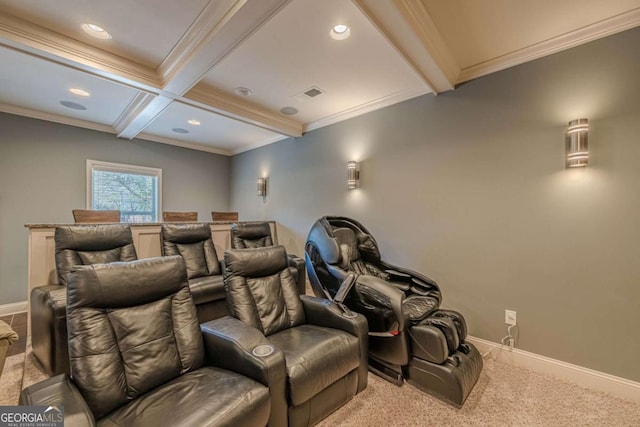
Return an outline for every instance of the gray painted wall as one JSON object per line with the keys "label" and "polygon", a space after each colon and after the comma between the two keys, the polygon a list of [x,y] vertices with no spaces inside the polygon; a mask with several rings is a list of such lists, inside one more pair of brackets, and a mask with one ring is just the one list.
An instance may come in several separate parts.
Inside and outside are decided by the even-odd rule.
{"label": "gray painted wall", "polygon": [[24,223],[73,223],[72,208],[85,208],[86,180],[86,159],[163,168],[163,210],[198,211],[200,220],[210,220],[211,210],[228,210],[230,161],[228,157],[140,140],[121,140],[109,134],[0,113],[0,305],[27,300],[27,259],[28,233]]}
{"label": "gray painted wall", "polygon": [[[460,85],[454,92],[424,96],[309,133],[296,140],[290,139],[232,157],[231,168],[231,207],[247,219],[273,219],[278,222],[280,239],[292,253],[302,254],[306,234],[314,221],[325,213],[356,217],[374,233],[385,259],[425,273],[438,281],[443,290],[445,306],[460,310],[467,318],[472,335],[497,342],[505,335],[504,309],[516,310],[520,331],[519,348],[640,382],[638,326],[640,322],[640,195],[637,184],[640,180],[640,28]],[[581,170],[564,169],[564,134],[568,120],[582,117],[590,118],[591,166]],[[361,162],[361,188],[351,191],[346,188],[346,162],[353,159]],[[265,203],[255,195],[256,179],[263,174],[269,176],[269,192]]]}

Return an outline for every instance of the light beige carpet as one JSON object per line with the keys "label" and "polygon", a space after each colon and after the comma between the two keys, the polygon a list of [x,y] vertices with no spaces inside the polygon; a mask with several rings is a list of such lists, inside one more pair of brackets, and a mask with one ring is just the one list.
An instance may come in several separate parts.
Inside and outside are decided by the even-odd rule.
{"label": "light beige carpet", "polygon": [[[320,423],[318,427],[408,426],[557,426],[640,426],[640,403],[625,400],[507,364],[488,358],[478,382],[461,410],[419,391],[408,385],[397,387],[371,374],[367,388],[348,403]],[[47,378],[27,345],[27,353],[7,358],[7,365],[0,381],[0,405],[12,405],[17,404],[20,388]]]}
{"label": "light beige carpet", "polygon": [[319,424],[320,427],[375,426],[577,426],[640,426],[640,403],[628,401],[603,393],[583,388],[573,384],[490,359],[485,360],[484,369],[476,385],[463,407],[459,409],[423,393],[408,385],[397,387],[371,374],[367,388],[348,403]]}

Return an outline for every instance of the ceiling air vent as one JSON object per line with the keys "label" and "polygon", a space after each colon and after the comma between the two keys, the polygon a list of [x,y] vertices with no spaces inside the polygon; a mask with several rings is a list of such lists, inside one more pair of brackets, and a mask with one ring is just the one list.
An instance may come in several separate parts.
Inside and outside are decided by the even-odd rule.
{"label": "ceiling air vent", "polygon": [[305,95],[312,98],[317,96],[323,93],[323,91],[316,87],[313,87],[308,90],[304,92]]}
{"label": "ceiling air vent", "polygon": [[292,98],[301,103],[305,103],[314,100],[318,96],[326,92],[315,86],[313,86],[293,96]]}

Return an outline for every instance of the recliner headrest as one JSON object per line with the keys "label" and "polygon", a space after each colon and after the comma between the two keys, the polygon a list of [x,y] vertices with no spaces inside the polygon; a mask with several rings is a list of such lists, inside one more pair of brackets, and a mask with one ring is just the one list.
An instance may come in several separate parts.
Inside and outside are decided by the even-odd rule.
{"label": "recliner headrest", "polygon": [[268,223],[264,223],[242,224],[238,224],[234,223],[231,228],[234,235],[240,238],[253,240],[265,237],[271,235],[271,231]]}
{"label": "recliner headrest", "polygon": [[341,268],[346,269],[349,267],[350,263],[359,259],[360,255],[358,248],[358,240],[354,231],[354,230],[344,227],[342,228],[337,228],[333,230],[333,234],[340,249],[341,258],[339,264]]}
{"label": "recliner headrest", "polygon": [[288,268],[288,260],[285,248],[282,246],[271,246],[273,247],[242,249],[230,249],[225,252],[224,256],[226,271],[225,276],[261,277],[270,276]]}
{"label": "recliner headrest", "polygon": [[144,259],[135,261],[87,265],[80,265],[72,267],[68,277],[68,294],[67,303],[69,307],[121,308],[142,305],[158,300],[175,293],[183,287],[188,286],[185,264],[181,256],[170,256]]}
{"label": "recliner headrest", "polygon": [[204,241],[212,238],[211,229],[208,224],[162,224],[162,239],[174,243],[186,244]]}
{"label": "recliner headrest", "polygon": [[85,225],[63,226],[56,227],[54,235],[56,253],[67,249],[78,251],[104,251],[133,244],[132,234],[129,225],[115,224],[107,224],[105,225]]}

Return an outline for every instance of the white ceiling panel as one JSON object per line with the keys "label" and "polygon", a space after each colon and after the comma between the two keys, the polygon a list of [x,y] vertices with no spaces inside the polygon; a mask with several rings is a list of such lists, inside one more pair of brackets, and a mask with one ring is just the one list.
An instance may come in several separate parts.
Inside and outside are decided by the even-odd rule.
{"label": "white ceiling panel", "polygon": [[472,1],[466,0],[422,0],[422,1],[460,67],[465,68],[548,40],[577,30],[640,7],[640,0],[617,0],[613,1],[593,0],[545,0],[529,1],[495,0]]}
{"label": "white ceiling panel", "polygon": [[[229,153],[255,146],[262,145],[285,137],[279,134],[254,126],[178,102],[174,102],[148,127],[144,130],[145,134],[172,139],[177,139],[181,141],[206,147],[214,147]],[[193,119],[202,123],[198,126],[190,125],[187,121]],[[189,130],[187,134],[173,132],[175,128]]]}
{"label": "white ceiling panel", "polygon": [[[208,2],[208,0],[173,1],[169,0],[111,0],[105,1],[83,0],[0,0],[0,10],[70,37],[96,47],[153,68],[157,67],[180,39]],[[97,24],[112,34],[112,40],[100,40],[86,34],[81,28],[84,23]]]}
{"label": "white ceiling panel", "polygon": [[[276,111],[286,106],[292,106],[299,110],[298,114],[290,117],[304,123],[316,121],[332,115],[408,91],[422,91],[426,87],[410,67],[351,1],[339,0],[294,0],[209,72],[203,80],[209,84],[230,93],[237,87],[246,87],[253,90],[249,100]],[[351,33],[350,37],[341,41],[334,40],[329,35],[331,28],[338,23],[349,25]],[[326,93],[316,97],[300,100],[295,97],[311,87],[317,87]]]}
{"label": "white ceiling panel", "polygon": [[[19,107],[79,119],[111,126],[139,91],[103,79],[79,72],[73,69],[9,49],[0,47],[0,103],[13,105]],[[59,101],[71,101],[85,106],[86,110],[72,110],[61,105]],[[68,91],[73,87],[88,91],[91,95],[87,97],[76,96]]]}

